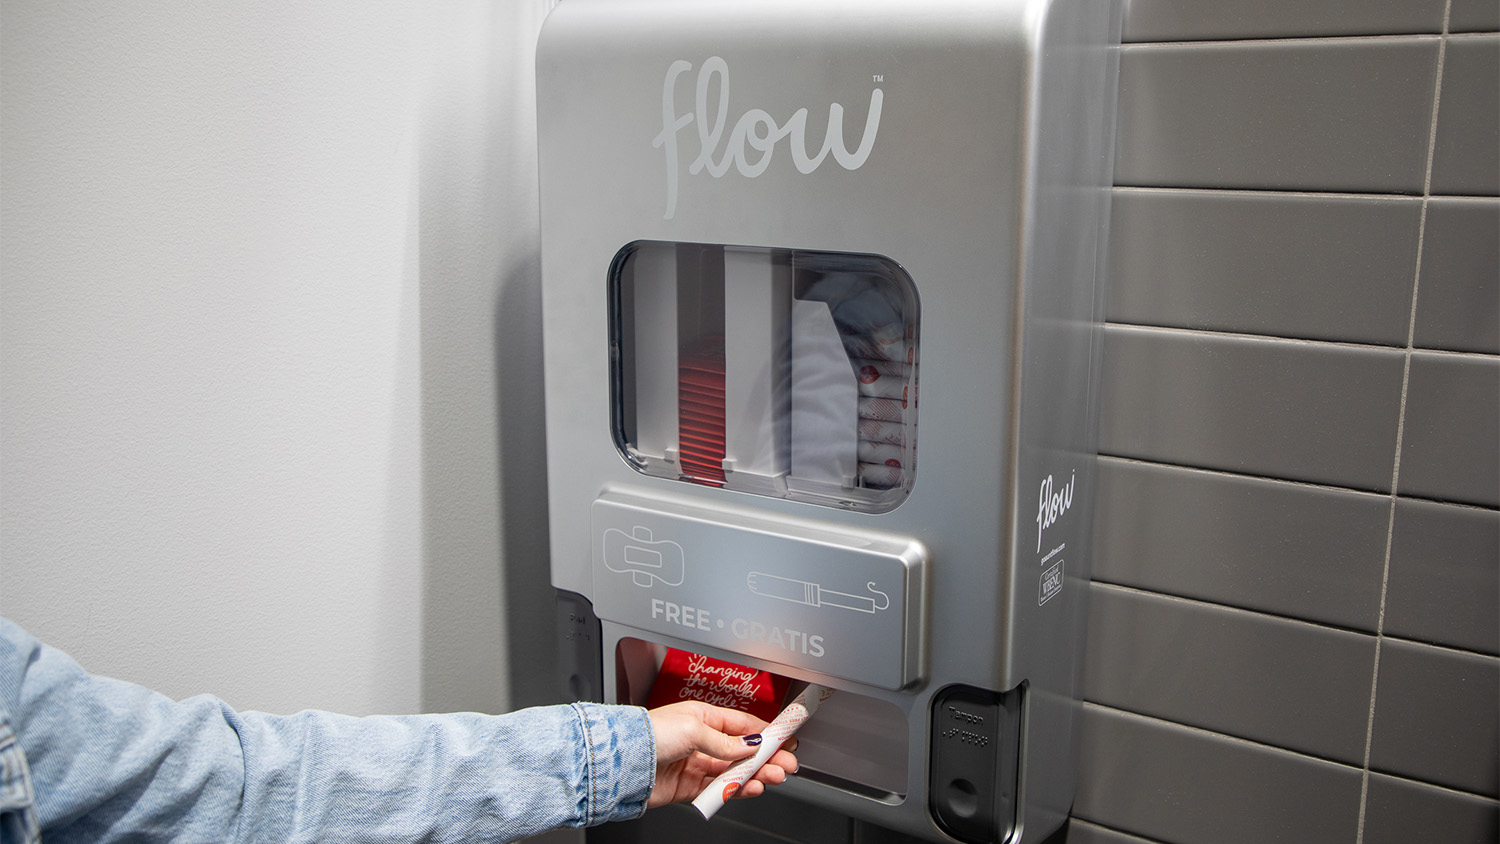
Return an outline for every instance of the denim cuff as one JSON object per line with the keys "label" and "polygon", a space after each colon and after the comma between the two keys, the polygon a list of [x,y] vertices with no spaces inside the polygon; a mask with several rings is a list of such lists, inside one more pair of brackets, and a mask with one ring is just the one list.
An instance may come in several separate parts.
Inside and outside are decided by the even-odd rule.
{"label": "denim cuff", "polygon": [[37,844],[40,839],[40,828],[28,763],[18,738],[5,712],[4,707],[0,705],[0,841],[22,844]]}
{"label": "denim cuff", "polygon": [[573,707],[579,718],[584,738],[585,763],[587,767],[584,826],[639,817],[644,811],[654,785],[656,764],[654,735],[647,711],[641,707],[582,703],[574,703]]}

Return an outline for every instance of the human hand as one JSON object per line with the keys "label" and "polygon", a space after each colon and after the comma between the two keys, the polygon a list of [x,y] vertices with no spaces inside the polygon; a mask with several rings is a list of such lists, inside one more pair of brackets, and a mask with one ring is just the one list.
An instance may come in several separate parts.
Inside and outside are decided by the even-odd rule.
{"label": "human hand", "polygon": [[[760,733],[769,725],[756,716],[734,709],[719,707],[698,701],[682,701],[649,711],[654,732],[657,758],[655,784],[646,806],[650,808],[693,799],[733,762],[751,756],[757,751]],[[793,737],[737,792],[736,797],[753,797],[763,793],[766,787],[783,783],[788,774],[796,772],[798,764],[793,752],[797,743]],[[755,740],[754,744],[745,743],[747,738]]]}

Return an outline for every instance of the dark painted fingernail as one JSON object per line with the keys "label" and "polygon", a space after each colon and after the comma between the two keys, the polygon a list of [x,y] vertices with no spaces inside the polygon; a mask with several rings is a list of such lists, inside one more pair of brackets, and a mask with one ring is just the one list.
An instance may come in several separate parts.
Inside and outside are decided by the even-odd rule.
{"label": "dark painted fingernail", "polygon": [[754,735],[745,736],[743,739],[746,744],[750,746],[759,746],[763,740],[763,736],[760,734],[752,734]]}

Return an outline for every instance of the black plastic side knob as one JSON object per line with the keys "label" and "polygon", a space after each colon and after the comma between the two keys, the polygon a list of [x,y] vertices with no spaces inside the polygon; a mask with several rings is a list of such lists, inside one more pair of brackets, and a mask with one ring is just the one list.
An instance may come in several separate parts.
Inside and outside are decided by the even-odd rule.
{"label": "black plastic side knob", "polygon": [[930,810],[939,827],[954,838],[970,842],[1005,842],[1014,832],[1023,687],[1004,694],[967,686],[951,686],[939,692],[933,701],[929,795]]}
{"label": "black plastic side knob", "polygon": [[558,590],[556,623],[559,646],[559,686],[561,702],[587,701],[598,702],[603,700],[603,677],[600,621],[593,611],[591,602],[583,596],[569,591]]}

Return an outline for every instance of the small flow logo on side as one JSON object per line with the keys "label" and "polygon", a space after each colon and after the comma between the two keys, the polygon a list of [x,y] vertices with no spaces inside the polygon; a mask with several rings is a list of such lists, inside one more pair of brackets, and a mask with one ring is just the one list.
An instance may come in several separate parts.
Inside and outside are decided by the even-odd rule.
{"label": "small flow logo on side", "polygon": [[[729,106],[729,69],[726,61],[717,55],[704,60],[697,73],[694,111],[678,116],[675,103],[676,79],[694,66],[684,59],[672,62],[665,75],[662,92],[662,130],[652,141],[653,148],[662,148],[666,156],[666,181],[667,201],[664,219],[675,218],[679,182],[678,132],[696,122],[700,152],[688,167],[689,176],[706,171],[715,178],[725,176],[732,164],[745,178],[756,178],[768,168],[777,144],[785,137],[795,168],[804,175],[815,171],[830,153],[841,166],[853,172],[865,164],[872,150],[878,133],[884,95],[880,87],[872,90],[864,131],[857,148],[850,153],[844,141],[842,104],[833,103],[829,105],[827,125],[821,150],[810,157],[806,147],[808,108],[797,109],[783,125],[763,109],[751,108],[738,118],[724,141]],[[711,114],[709,92],[717,78],[717,110]],[[723,154],[714,160],[722,142]]]}
{"label": "small flow logo on side", "polygon": [[1037,551],[1040,552],[1043,532],[1054,524],[1071,508],[1076,480],[1076,470],[1070,476],[1067,484],[1055,490],[1053,476],[1049,474],[1041,483],[1039,493],[1039,507],[1036,519],[1037,525]]}

